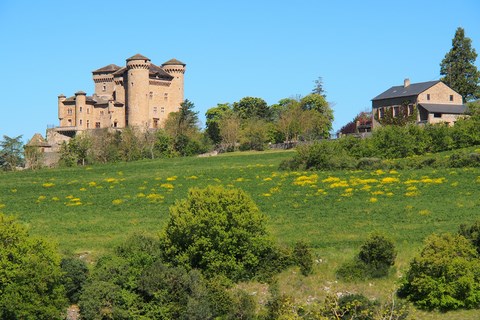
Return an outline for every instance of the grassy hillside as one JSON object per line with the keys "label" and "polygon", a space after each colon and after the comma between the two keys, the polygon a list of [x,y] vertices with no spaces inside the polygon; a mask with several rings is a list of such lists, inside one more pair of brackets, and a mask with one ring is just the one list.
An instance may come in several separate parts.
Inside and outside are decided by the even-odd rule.
{"label": "grassy hillside", "polygon": [[[339,290],[360,291],[372,296],[388,294],[393,288],[397,277],[422,245],[423,238],[434,232],[456,231],[460,223],[470,223],[479,218],[480,196],[480,168],[438,170],[428,169],[401,171],[295,172],[278,171],[278,163],[292,156],[292,152],[265,152],[221,155],[217,157],[167,159],[78,168],[19,172],[0,174],[0,212],[16,216],[30,227],[31,233],[55,240],[63,252],[86,253],[94,259],[122,241],[131,233],[140,231],[155,234],[161,231],[167,220],[169,206],[177,200],[185,197],[189,188],[220,184],[225,186],[241,188],[250,194],[259,207],[269,218],[269,229],[278,243],[291,244],[298,240],[306,240],[314,247],[318,260],[315,275],[308,278],[301,278],[290,270],[284,276],[284,289],[300,297],[315,295],[320,297],[326,292]],[[339,264],[353,256],[369,233],[375,231],[384,232],[394,239],[398,250],[397,274],[391,278],[364,284],[344,284],[335,282],[334,271]]]}

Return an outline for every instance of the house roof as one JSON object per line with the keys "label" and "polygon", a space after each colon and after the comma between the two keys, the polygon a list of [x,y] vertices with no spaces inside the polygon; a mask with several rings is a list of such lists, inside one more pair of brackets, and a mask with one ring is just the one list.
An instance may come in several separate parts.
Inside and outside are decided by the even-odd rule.
{"label": "house roof", "polygon": [[137,60],[146,60],[150,61],[150,59],[140,54],[137,54],[127,59],[126,60],[126,61]]}
{"label": "house roof", "polygon": [[51,145],[47,143],[47,142],[40,133],[35,133],[34,135],[29,141],[26,145],[26,146],[33,147],[51,147]]}
{"label": "house roof", "polygon": [[92,71],[93,74],[110,73],[114,72],[122,68],[117,65],[113,64],[109,64],[109,65],[103,67],[96,70]]}
{"label": "house roof", "polygon": [[394,98],[413,96],[419,95],[422,92],[435,85],[441,81],[438,80],[436,81],[432,81],[417,83],[410,84],[409,86],[405,87],[403,85],[399,86],[394,86],[372,99],[372,101],[376,100],[380,100]]}
{"label": "house roof", "polygon": [[441,104],[429,104],[421,103],[419,105],[431,113],[454,114],[462,114],[466,113],[467,109],[468,108],[464,105]]}
{"label": "house roof", "polygon": [[149,75],[154,77],[158,77],[158,78],[167,80],[171,80],[175,77],[172,76],[160,67],[153,64],[150,64],[149,69]]}
{"label": "house roof", "polygon": [[185,66],[186,64],[174,58],[171,59],[163,63],[162,66],[169,65],[181,65]]}

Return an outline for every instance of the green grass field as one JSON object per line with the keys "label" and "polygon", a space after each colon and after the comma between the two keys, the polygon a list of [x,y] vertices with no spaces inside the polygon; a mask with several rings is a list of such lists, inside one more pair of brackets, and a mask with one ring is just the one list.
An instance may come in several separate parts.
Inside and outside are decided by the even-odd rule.
{"label": "green grass field", "polygon": [[[480,168],[435,170],[431,169],[400,171],[291,172],[278,170],[279,163],[293,155],[291,152],[238,153],[206,158],[180,158],[65,169],[29,171],[0,174],[0,212],[15,216],[29,227],[32,234],[56,241],[63,253],[87,254],[93,260],[110,250],[134,232],[157,234],[162,230],[168,218],[168,208],[177,200],[186,197],[189,188],[213,185],[240,188],[248,192],[269,220],[269,231],[279,244],[291,245],[299,240],[305,240],[314,248],[318,261],[313,276],[302,278],[293,270],[286,271],[282,276],[283,289],[301,300],[311,296],[321,299],[326,293],[339,291],[362,292],[371,297],[384,297],[392,291],[398,278],[406,268],[411,258],[418,253],[425,237],[432,233],[455,232],[461,223],[470,223],[480,218]],[[395,241],[398,252],[396,274],[387,279],[355,284],[336,282],[334,272],[337,266],[352,257],[369,234],[375,231],[384,232]],[[416,312],[416,318],[424,319],[475,319],[477,311],[444,314]],[[261,284],[244,284],[253,289],[262,291]]]}

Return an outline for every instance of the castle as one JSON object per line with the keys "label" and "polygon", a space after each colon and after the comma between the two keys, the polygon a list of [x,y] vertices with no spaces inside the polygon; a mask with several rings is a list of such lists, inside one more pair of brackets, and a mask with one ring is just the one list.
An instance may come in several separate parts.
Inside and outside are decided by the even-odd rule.
{"label": "castle", "polygon": [[76,92],[74,96],[67,97],[62,94],[58,96],[58,115],[60,126],[52,129],[47,133],[47,141],[53,140],[58,141],[68,139],[85,130],[105,128],[124,128],[128,126],[144,129],[152,129],[161,127],[168,114],[177,111],[184,99],[184,80],[185,64],[175,59],[171,59],[159,66],[152,63],[150,59],[140,54],[136,54],[126,60],[126,65],[122,67],[112,64],[93,71],[93,81],[95,85],[95,91],[92,96],[87,96],[85,92],[81,91]]}

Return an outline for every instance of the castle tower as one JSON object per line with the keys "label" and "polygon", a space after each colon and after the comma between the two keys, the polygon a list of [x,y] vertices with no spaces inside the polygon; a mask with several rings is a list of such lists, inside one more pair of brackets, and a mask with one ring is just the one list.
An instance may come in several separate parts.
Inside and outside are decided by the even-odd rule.
{"label": "castle tower", "polygon": [[79,91],[75,93],[75,125],[78,129],[79,128],[83,127],[83,122],[86,104],[86,93],[82,91]]}
{"label": "castle tower", "polygon": [[126,101],[127,107],[127,115],[126,124],[129,126],[135,126],[143,128],[147,128],[149,125],[149,103],[148,99],[149,87],[149,75],[150,59],[139,54],[136,54],[126,60],[127,64],[127,97]]}
{"label": "castle tower", "polygon": [[58,116],[61,126],[62,124],[67,112],[65,110],[64,105],[63,103],[66,99],[65,95],[61,94],[59,95],[58,96]]}
{"label": "castle tower", "polygon": [[173,77],[169,92],[168,101],[168,105],[169,109],[167,113],[179,111],[178,110],[181,104],[184,100],[184,78],[185,68],[186,64],[176,59],[172,59],[162,64],[162,68]]}

